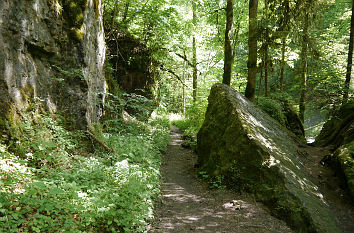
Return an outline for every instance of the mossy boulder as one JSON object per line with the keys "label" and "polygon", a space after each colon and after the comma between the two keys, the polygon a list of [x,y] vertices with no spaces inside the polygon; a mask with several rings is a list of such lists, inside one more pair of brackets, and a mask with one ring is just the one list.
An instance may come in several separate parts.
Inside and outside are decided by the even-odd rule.
{"label": "mossy boulder", "polygon": [[346,104],[341,107],[338,111],[334,113],[330,120],[325,123],[320,133],[316,138],[314,145],[319,146],[332,146],[334,150],[342,145],[350,143],[354,140],[354,100],[351,100]]}
{"label": "mossy boulder", "polygon": [[342,178],[350,196],[354,202],[354,141],[349,142],[351,143],[345,144],[336,149],[332,155],[330,155],[330,164],[332,167],[336,172]]}
{"label": "mossy boulder", "polygon": [[223,84],[217,84],[212,87],[209,98],[209,103],[203,124],[197,136],[197,142],[198,164],[201,170],[205,171],[211,176],[224,177],[224,181],[230,188],[246,190],[254,193],[258,200],[266,204],[274,215],[284,220],[294,229],[300,232],[340,232],[334,221],[327,204],[318,188],[311,180],[310,175],[306,173],[298,151],[298,145],[288,131],[277,122],[233,89]]}

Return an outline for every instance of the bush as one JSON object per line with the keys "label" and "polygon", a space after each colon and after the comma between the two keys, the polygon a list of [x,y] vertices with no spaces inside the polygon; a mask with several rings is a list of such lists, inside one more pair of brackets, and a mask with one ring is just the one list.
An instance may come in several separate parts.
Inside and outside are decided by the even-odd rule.
{"label": "bush", "polygon": [[[148,219],[152,217],[153,211],[153,202],[159,191],[159,172],[161,151],[165,150],[169,140],[169,121],[165,118],[156,118],[144,123],[137,121],[124,122],[116,119],[113,124],[97,125],[94,135],[114,150],[106,151],[99,146],[95,140],[90,141],[82,131],[69,132],[63,128],[60,119],[35,111],[25,114],[19,124],[11,126],[11,142],[9,147],[4,144],[0,144],[0,232],[139,232],[143,231]],[[88,140],[93,148],[81,148],[83,140]],[[77,154],[79,148],[86,151],[82,156]]]}
{"label": "bush", "polygon": [[286,124],[286,118],[283,112],[283,108],[281,104],[278,100],[265,97],[259,97],[257,101],[257,104],[260,108],[274,119],[278,121],[280,124],[285,126]]}

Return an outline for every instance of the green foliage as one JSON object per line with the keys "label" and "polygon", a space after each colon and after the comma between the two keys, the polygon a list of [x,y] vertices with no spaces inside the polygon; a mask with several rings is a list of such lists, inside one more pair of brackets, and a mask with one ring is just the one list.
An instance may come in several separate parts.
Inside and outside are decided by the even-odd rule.
{"label": "green foliage", "polygon": [[206,102],[200,101],[198,101],[187,108],[185,118],[180,119],[172,121],[172,124],[176,125],[179,128],[184,132],[184,135],[191,136],[196,136],[198,132],[204,121],[205,114],[206,108],[207,107]]}
{"label": "green foliage", "polygon": [[154,118],[144,123],[132,119],[126,122],[117,119],[115,124],[97,125],[95,135],[107,145],[113,148],[117,153],[103,151],[94,141],[86,149],[88,137],[83,131],[69,132],[63,128],[60,118],[43,113],[36,107],[33,111],[26,113],[18,123],[10,128],[10,145],[0,144],[0,232],[140,232],[144,231],[147,220],[153,216],[153,201],[159,192],[159,171],[161,151],[165,150],[169,140],[169,121],[165,118]]}
{"label": "green foliage", "polygon": [[257,105],[265,112],[280,123],[280,124],[285,125],[286,121],[286,118],[283,112],[283,110],[282,106],[280,102],[274,99],[265,97],[259,97],[257,101]]}
{"label": "green foliage", "polygon": [[206,171],[199,171],[199,177],[200,177],[208,182],[210,188],[213,189],[224,189],[227,187],[224,184],[224,176],[222,175],[214,176],[212,177],[208,175]]}

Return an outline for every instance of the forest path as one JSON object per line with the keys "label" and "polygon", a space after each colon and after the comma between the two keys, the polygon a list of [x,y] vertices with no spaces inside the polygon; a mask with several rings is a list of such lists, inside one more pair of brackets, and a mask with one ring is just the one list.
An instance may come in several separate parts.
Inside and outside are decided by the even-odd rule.
{"label": "forest path", "polygon": [[305,166],[305,168],[310,176],[311,180],[319,189],[324,196],[324,197],[332,215],[342,233],[354,233],[354,204],[351,200],[347,193],[343,189],[344,185],[341,180],[338,174],[331,169],[323,162],[323,158],[327,155],[331,154],[330,148],[309,146],[300,147],[298,152],[301,156],[302,161]]}
{"label": "forest path", "polygon": [[162,192],[159,203],[155,207],[155,220],[149,228],[148,232],[201,232],[205,233],[210,232],[234,232],[238,233],[267,232],[281,232],[283,233],[292,232],[284,222],[270,215],[267,209],[260,203],[255,202],[249,194],[239,195],[226,190],[210,190],[207,183],[198,178],[194,166],[198,157],[192,151],[181,147],[182,140],[180,131],[174,125],[171,130],[171,142],[164,156],[161,168],[162,180],[161,188]]}

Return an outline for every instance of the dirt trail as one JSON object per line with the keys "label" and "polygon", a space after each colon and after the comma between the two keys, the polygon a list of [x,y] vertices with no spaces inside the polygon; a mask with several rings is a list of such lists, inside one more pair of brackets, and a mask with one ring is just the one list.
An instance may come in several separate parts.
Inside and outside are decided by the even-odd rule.
{"label": "dirt trail", "polygon": [[298,151],[305,166],[305,168],[312,179],[311,181],[320,189],[322,194],[324,194],[324,198],[329,206],[331,213],[335,219],[337,225],[343,233],[354,233],[354,206],[350,198],[347,193],[343,189],[344,185],[338,175],[327,166],[322,160],[325,156],[331,154],[329,148],[318,147],[308,146],[304,146]]}
{"label": "dirt trail", "polygon": [[226,190],[209,190],[207,184],[196,177],[197,175],[194,168],[196,161],[196,155],[191,151],[181,147],[181,133],[174,126],[171,131],[171,142],[163,159],[161,170],[163,183],[161,184],[162,192],[159,202],[155,208],[155,214],[156,218],[150,227],[149,232],[201,232],[205,233],[210,232],[225,232],[229,233],[234,232],[239,233],[243,232],[248,233],[257,232],[277,232],[282,233],[293,232],[285,223],[270,215],[267,209],[261,204],[256,202],[249,196],[232,193]]}

